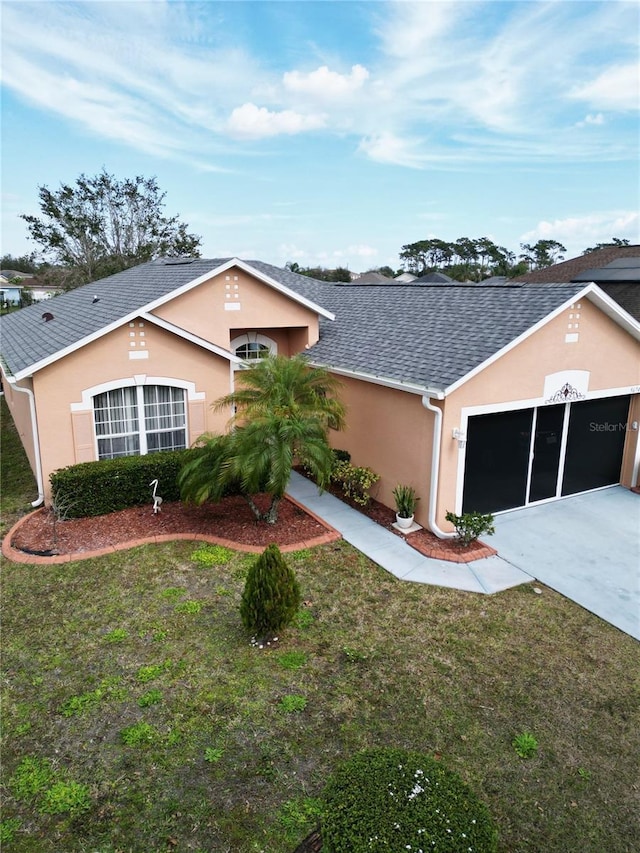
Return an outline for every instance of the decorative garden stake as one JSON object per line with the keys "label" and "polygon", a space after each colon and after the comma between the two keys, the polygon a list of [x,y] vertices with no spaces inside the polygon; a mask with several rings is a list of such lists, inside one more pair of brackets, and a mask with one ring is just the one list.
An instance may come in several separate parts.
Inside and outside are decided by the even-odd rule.
{"label": "decorative garden stake", "polygon": [[153,479],[149,485],[153,487],[153,513],[156,514],[161,511],[161,506],[163,499],[161,496],[157,495],[158,479]]}

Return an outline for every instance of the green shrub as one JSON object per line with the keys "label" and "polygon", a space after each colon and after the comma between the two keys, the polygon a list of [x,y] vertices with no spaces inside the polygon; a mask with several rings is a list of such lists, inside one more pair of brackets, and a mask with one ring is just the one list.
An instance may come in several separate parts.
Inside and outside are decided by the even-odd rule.
{"label": "green shrub", "polygon": [[445,515],[446,520],[453,524],[460,540],[464,545],[468,545],[482,535],[491,535],[495,533],[494,518],[492,514],[482,514],[477,512],[467,513],[459,516],[449,511]]}
{"label": "green shrub", "polygon": [[342,462],[350,463],[351,459],[351,455],[348,451],[340,449],[333,449],[333,455],[335,459],[336,464]]}
{"label": "green shrub", "polygon": [[322,794],[323,809],[322,824],[323,853],[387,853],[391,851],[448,851],[452,853],[494,853],[497,849],[497,831],[486,807],[465,784],[460,777],[429,756],[417,752],[391,748],[365,750],[343,763],[331,776]]}
{"label": "green shrub", "polygon": [[151,512],[152,504],[152,490],[149,484],[153,479],[159,479],[158,494],[162,496],[164,501],[180,501],[180,493],[177,482],[177,476],[188,451],[171,451],[140,456],[131,456],[77,464],[54,472],[50,476],[53,504],[65,507],[65,518],[75,518],[97,516],[135,506],[148,504]]}
{"label": "green shrub", "polygon": [[245,628],[261,638],[272,637],[283,628],[291,624],[297,613],[301,600],[299,585],[295,575],[284,559],[277,545],[271,543],[250,567],[245,584],[240,607],[240,614]]}
{"label": "green shrub", "polygon": [[349,461],[337,461],[331,476],[331,481],[338,485],[345,496],[350,498],[359,505],[366,506],[370,500],[369,490],[381,477],[368,467],[361,467],[353,466]]}

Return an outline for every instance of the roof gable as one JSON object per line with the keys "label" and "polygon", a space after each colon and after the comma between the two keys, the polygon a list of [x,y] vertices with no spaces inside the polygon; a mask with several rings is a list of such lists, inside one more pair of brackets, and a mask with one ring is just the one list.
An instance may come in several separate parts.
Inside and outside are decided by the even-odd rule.
{"label": "roof gable", "polygon": [[302,277],[268,265],[228,258],[224,259],[166,259],[146,263],[55,297],[43,312],[42,305],[33,305],[1,318],[3,372],[19,380],[36,372],[130,321],[142,313],[149,312],[209,279],[234,267],[240,268],[265,284],[328,319],[334,316],[312,298],[316,291],[311,283],[295,281]]}

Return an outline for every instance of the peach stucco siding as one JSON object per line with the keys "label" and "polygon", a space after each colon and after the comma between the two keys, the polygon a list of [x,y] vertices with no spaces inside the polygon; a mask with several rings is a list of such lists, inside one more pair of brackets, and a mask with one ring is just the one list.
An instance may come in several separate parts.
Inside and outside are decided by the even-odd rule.
{"label": "peach stucco siding", "polygon": [[[188,421],[189,437],[191,441],[204,431],[223,431],[228,416],[210,411],[210,403],[231,389],[231,374],[229,361],[200,347],[195,346],[148,322],[136,320],[134,324],[127,324],[39,372],[34,378],[44,478],[48,496],[48,479],[51,472],[67,465],[96,458],[90,408],[84,408],[88,418],[84,421],[78,416],[82,411],[83,392],[106,383],[124,384],[134,376],[149,377],[149,383],[160,378],[164,384],[171,384],[172,380],[193,383],[196,391],[204,395],[204,403],[193,409],[192,419],[199,421],[193,425]],[[131,352],[148,354],[144,359],[130,359]]]}
{"label": "peach stucco siding", "polygon": [[[26,454],[32,471],[36,472],[36,457],[29,398],[27,394],[19,391],[3,377],[2,386],[5,395],[5,399]],[[32,381],[24,380],[19,385],[32,391]]]}
{"label": "peach stucco siding", "polygon": [[[240,270],[232,270],[216,276],[157,308],[153,313],[162,318],[200,337],[226,348],[235,335],[236,329],[297,329],[298,333],[292,342],[299,351],[318,340],[318,317],[312,310],[298,303],[264,283],[258,281]],[[285,334],[286,345],[289,350],[289,337]]]}
{"label": "peach stucco siding", "polygon": [[433,415],[422,406],[421,396],[354,379],[338,377],[342,383],[340,395],[347,408],[347,428],[342,432],[332,432],[332,446],[350,451],[352,464],[371,468],[380,476],[380,480],[371,490],[371,495],[387,506],[394,506],[392,491],[397,484],[413,485],[420,499],[415,520],[426,525],[429,505],[429,483],[433,427]]}

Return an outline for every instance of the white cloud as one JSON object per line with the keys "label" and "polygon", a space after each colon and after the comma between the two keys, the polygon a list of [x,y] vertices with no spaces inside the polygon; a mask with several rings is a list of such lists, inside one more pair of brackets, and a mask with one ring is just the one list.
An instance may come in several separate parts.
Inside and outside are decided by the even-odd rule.
{"label": "white cloud", "polygon": [[640,68],[638,63],[624,65],[618,65],[605,70],[590,82],[573,88],[570,95],[574,99],[587,101],[593,107],[597,109],[631,111],[637,111],[640,107]]}
{"label": "white cloud", "polygon": [[332,100],[336,98],[342,98],[362,88],[369,76],[369,71],[360,64],[352,66],[351,73],[347,75],[332,71],[325,65],[307,74],[297,71],[284,72],[283,83],[284,89],[297,94],[304,94],[325,100]]}
{"label": "white cloud", "polygon": [[586,248],[602,242],[609,242],[612,237],[627,239],[633,244],[640,243],[640,217],[637,211],[607,211],[549,221],[543,220],[532,230],[521,235],[520,242],[533,243],[540,239],[555,239],[567,248],[567,257],[577,256]]}
{"label": "white cloud", "polygon": [[[6,85],[21,97],[101,138],[119,141],[133,149],[215,170],[222,155],[244,153],[237,141],[322,130],[327,135],[360,139],[359,152],[379,163],[415,168],[534,158],[538,161],[626,159],[638,148],[634,128],[615,126],[607,111],[637,106],[637,67],[629,62],[637,13],[634,3],[585,3],[395,2],[362,5],[358,33],[313,32],[318,43],[274,38],[265,40],[268,49],[260,52],[249,28],[232,30],[234,4],[203,4],[138,0],[126,3],[5,3],[3,7],[3,72]],[[295,4],[295,29],[303,34],[314,18],[305,16],[305,4]],[[299,71],[299,55],[314,55],[314,71]],[[585,125],[601,124],[601,134],[577,133]]]}
{"label": "white cloud", "polygon": [[384,164],[400,165],[412,168],[423,168],[425,159],[421,152],[421,140],[401,137],[390,132],[375,133],[361,141],[357,149],[371,159]]}
{"label": "white cloud", "polygon": [[264,107],[259,107],[252,103],[246,103],[239,107],[235,108],[228,119],[227,127],[232,136],[255,139],[285,134],[291,135],[321,128],[326,124],[326,117],[317,114],[305,115],[291,110],[271,111]]}
{"label": "white cloud", "polygon": [[584,119],[576,123],[576,127],[592,126],[603,125],[605,122],[604,116],[601,112],[596,114],[587,114]]}

